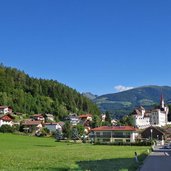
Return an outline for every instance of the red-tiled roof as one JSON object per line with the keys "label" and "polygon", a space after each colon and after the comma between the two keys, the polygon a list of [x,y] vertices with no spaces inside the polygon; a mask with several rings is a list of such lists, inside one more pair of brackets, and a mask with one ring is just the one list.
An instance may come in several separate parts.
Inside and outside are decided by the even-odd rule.
{"label": "red-tiled roof", "polygon": [[136,131],[136,129],[134,127],[130,126],[103,126],[99,127],[92,129],[92,131]]}
{"label": "red-tiled roof", "polygon": [[5,115],[1,117],[0,120],[7,121],[12,121],[12,119],[7,115]]}
{"label": "red-tiled roof", "polygon": [[38,125],[42,123],[41,121],[25,121],[25,122],[21,124],[23,125]]}
{"label": "red-tiled roof", "polygon": [[78,116],[80,117],[78,118],[83,118],[92,117],[92,114],[83,114]]}

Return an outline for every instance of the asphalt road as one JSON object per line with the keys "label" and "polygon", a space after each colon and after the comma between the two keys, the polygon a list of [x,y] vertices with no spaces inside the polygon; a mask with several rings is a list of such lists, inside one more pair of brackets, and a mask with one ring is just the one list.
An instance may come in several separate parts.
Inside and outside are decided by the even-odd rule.
{"label": "asphalt road", "polygon": [[152,153],[146,158],[144,164],[140,169],[140,171],[171,171],[171,150],[169,149],[163,149],[159,147],[156,147]]}

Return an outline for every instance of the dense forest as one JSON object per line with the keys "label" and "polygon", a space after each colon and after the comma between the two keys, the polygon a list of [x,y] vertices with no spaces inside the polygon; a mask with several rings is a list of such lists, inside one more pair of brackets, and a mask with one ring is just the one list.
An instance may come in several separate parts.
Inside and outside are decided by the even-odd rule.
{"label": "dense forest", "polygon": [[51,113],[55,115],[59,119],[67,115],[71,112],[79,114],[82,113],[86,113],[99,114],[99,110],[96,105],[92,103],[89,99],[85,97],[75,90],[57,81],[51,80],[33,78],[23,72],[18,70],[14,68],[6,67],[2,64],[0,66],[0,105],[7,105],[12,107],[14,112],[17,112],[29,114],[38,113]]}

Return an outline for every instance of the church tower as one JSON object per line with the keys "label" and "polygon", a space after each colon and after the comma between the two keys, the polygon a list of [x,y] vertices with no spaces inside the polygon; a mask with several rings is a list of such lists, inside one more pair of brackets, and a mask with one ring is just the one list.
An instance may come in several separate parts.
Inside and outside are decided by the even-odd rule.
{"label": "church tower", "polygon": [[160,101],[160,110],[164,112],[165,112],[165,122],[167,125],[168,119],[169,107],[166,105],[165,104],[163,96],[163,94],[161,94]]}
{"label": "church tower", "polygon": [[161,94],[160,101],[160,107],[163,111],[165,109],[165,105],[164,101],[163,94]]}

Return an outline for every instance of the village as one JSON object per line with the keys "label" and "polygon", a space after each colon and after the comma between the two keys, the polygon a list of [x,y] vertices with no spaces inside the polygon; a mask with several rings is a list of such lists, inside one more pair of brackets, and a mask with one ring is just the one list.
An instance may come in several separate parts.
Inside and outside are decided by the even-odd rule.
{"label": "village", "polygon": [[[122,144],[139,143],[146,144],[154,140],[162,145],[167,141],[171,140],[171,131],[170,122],[168,122],[168,117],[169,109],[164,100],[163,95],[161,95],[160,101],[160,105],[154,109],[150,110],[146,110],[141,106],[135,109],[132,114],[134,125],[118,125],[116,119],[112,119],[110,125],[105,125],[106,114],[101,114],[101,126],[92,127],[93,115],[91,114],[84,114],[78,115],[74,113],[70,113],[63,121],[56,122],[52,114],[33,114],[28,118],[25,116],[24,118],[22,113],[13,113],[12,107],[6,106],[0,106],[0,128],[1,132],[6,131],[5,129],[1,129],[6,126],[11,127],[18,128],[18,131],[22,132],[27,135],[42,136],[52,135],[58,140],[64,140],[68,139],[75,140],[82,140],[88,142],[114,144]],[[64,128],[67,132],[69,128],[73,128],[73,135],[66,137],[64,133]],[[78,131],[77,126],[80,125],[83,131]],[[71,127],[65,127],[69,123]]]}

